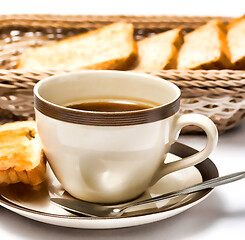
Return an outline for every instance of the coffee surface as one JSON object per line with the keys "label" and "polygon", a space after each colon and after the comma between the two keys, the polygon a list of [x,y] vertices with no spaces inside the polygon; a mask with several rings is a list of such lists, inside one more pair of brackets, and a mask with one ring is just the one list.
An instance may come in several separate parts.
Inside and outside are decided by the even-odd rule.
{"label": "coffee surface", "polygon": [[127,101],[95,101],[93,102],[84,102],[76,104],[68,105],[66,107],[74,109],[87,111],[106,112],[119,112],[130,111],[141,110],[146,109],[151,107],[152,106],[142,103]]}

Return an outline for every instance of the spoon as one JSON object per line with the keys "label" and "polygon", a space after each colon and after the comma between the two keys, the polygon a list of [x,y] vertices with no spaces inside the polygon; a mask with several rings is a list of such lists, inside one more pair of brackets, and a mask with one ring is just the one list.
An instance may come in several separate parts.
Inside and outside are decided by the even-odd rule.
{"label": "spoon", "polygon": [[245,177],[245,172],[240,172],[231,174],[221,177],[214,178],[181,190],[172,192],[155,197],[141,201],[137,202],[130,203],[119,207],[108,206],[100,204],[88,202],[76,199],[58,198],[51,198],[51,202],[71,212],[85,215],[95,217],[117,217],[122,215],[126,209],[133,207],[140,206],[145,204],[154,203],[163,200],[191,193],[210,188],[214,188],[214,187],[236,181]]}

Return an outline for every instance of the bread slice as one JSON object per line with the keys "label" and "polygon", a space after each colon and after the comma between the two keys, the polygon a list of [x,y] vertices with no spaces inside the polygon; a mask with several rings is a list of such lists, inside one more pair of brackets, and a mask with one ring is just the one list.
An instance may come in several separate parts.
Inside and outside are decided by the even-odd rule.
{"label": "bread slice", "polygon": [[35,121],[25,121],[19,122],[8,123],[0,126],[0,184],[11,184],[21,182],[35,186],[42,182],[45,178],[46,167],[46,163],[41,145],[39,138],[37,134]]}
{"label": "bread slice", "polygon": [[232,68],[235,69],[245,69],[245,14],[243,17],[235,19],[228,24],[227,29],[227,41],[231,56],[231,60]]}
{"label": "bread slice", "polygon": [[230,67],[230,54],[228,49],[224,27],[223,23],[217,20],[212,20],[206,24],[199,27],[190,33],[186,34],[184,38],[184,43],[181,48],[179,52],[178,59],[178,69],[221,69]]}
{"label": "bread slice", "polygon": [[17,68],[27,70],[45,70],[49,69],[60,70],[91,69],[106,69],[125,70],[134,63],[137,57],[137,47],[133,37],[134,28],[132,24],[123,22],[117,22],[86,33],[66,38],[62,40],[39,47],[34,48],[30,48],[23,52],[19,59]]}
{"label": "bread slice", "polygon": [[175,29],[171,30],[148,37],[141,40],[137,42],[138,52],[138,62],[134,70],[156,71],[164,69],[172,69],[176,68],[176,64],[177,56],[179,48],[183,41],[183,37],[180,27]]}

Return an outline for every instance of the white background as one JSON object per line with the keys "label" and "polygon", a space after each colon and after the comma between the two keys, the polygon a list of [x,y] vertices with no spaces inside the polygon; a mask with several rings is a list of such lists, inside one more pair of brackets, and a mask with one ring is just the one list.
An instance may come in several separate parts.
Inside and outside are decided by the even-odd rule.
{"label": "white background", "polygon": [[[245,239],[245,179],[237,182],[217,188],[206,200],[187,211],[174,217],[159,222],[131,228],[115,230],[87,230],[63,228],[37,222],[27,219],[0,207],[0,233],[1,239],[73,239],[170,239],[168,240],[179,239],[197,240],[228,239]],[[173,0],[163,1],[135,1],[131,0],[113,1],[77,1],[71,0],[65,1],[39,0],[25,1],[21,0],[17,1],[11,1],[3,0],[0,6],[0,14],[37,13],[44,14],[48,13],[53,14],[111,14],[156,15],[165,14],[169,15],[230,16],[238,17],[245,14],[245,1],[240,0],[226,1],[209,0],[203,1],[177,1]],[[239,171],[245,170],[245,121],[240,126],[233,129],[220,136],[217,148],[210,157],[217,166],[221,175]],[[206,141],[204,136],[181,136],[180,141],[193,147],[200,149],[204,146]]]}
{"label": "white background", "polygon": [[115,15],[118,14],[127,14],[138,15],[142,14],[147,15],[157,14],[180,15],[198,15],[203,16],[207,15],[214,16],[240,16],[245,14],[245,1],[241,0],[232,0],[228,1],[214,0],[197,1],[189,0],[167,0],[147,0],[103,0],[68,0],[64,1],[52,0],[42,0],[38,1],[30,0],[1,0],[0,10],[0,14],[25,13],[38,13],[43,14],[47,13],[56,14],[111,14]]}

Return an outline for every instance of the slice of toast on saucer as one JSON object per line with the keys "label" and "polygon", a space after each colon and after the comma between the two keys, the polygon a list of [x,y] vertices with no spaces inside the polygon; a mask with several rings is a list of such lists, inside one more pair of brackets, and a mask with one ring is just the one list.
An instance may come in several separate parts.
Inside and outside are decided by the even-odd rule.
{"label": "slice of toast on saucer", "polygon": [[0,184],[12,184],[16,183],[21,182],[35,186],[41,183],[45,178],[46,167],[46,163],[40,140],[39,139],[36,129],[36,125],[35,121],[25,121],[19,122],[8,123],[0,126]]}

